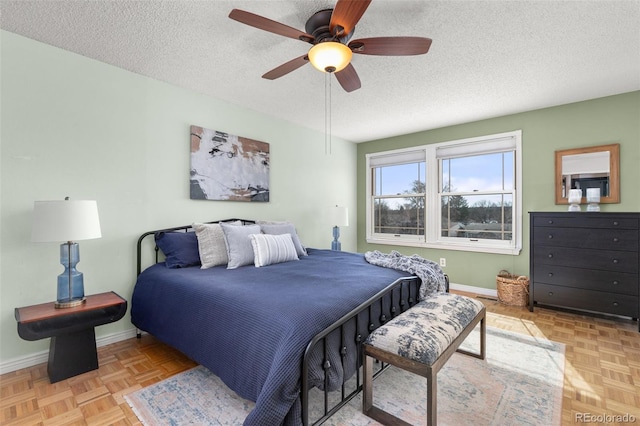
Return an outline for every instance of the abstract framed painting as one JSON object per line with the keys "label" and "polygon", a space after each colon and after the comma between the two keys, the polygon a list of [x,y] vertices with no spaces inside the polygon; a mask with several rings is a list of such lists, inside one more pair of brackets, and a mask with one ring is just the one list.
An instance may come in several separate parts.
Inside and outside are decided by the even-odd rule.
{"label": "abstract framed painting", "polygon": [[192,125],[190,129],[191,152],[190,157],[190,199],[197,199],[254,202],[269,202],[269,179],[270,159],[269,144],[264,142]]}

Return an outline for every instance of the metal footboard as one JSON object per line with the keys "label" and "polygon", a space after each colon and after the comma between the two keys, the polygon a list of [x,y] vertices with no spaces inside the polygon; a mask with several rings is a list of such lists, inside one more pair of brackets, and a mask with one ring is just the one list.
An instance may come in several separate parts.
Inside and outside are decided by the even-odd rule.
{"label": "metal footboard", "polygon": [[[360,368],[362,364],[362,343],[371,332],[395,316],[405,311],[418,302],[418,293],[421,280],[416,277],[407,277],[399,279],[357,307],[314,337],[308,345],[303,357],[301,383],[302,422],[304,426],[321,424],[357,395],[362,388]],[[312,359],[317,358],[319,350],[321,352],[322,366],[324,373],[324,382],[323,399],[319,417],[310,419],[310,388],[313,384],[310,376]],[[340,390],[332,391],[339,392],[338,402],[330,402],[329,381],[328,377],[329,371],[332,367],[329,355],[330,350],[339,351],[339,357],[342,364],[342,371],[355,370],[355,383],[352,390],[347,389],[346,382],[354,378],[344,376]],[[332,335],[340,340],[339,348],[333,347],[329,344],[329,339]],[[356,362],[355,366],[345,364],[349,362]],[[335,393],[331,399],[336,400]],[[356,351],[350,355],[349,351]],[[346,330],[350,329],[351,333]]]}

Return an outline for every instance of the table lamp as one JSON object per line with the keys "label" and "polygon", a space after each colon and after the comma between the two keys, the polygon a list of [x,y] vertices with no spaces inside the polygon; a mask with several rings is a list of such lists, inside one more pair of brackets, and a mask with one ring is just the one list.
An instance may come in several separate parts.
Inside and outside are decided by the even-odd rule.
{"label": "table lamp", "polygon": [[580,202],[581,204],[582,194],[582,190],[580,189],[570,189],[569,191],[568,202],[569,204],[568,211],[576,212],[577,211],[581,211]]}
{"label": "table lamp", "polygon": [[83,281],[83,274],[77,270],[76,266],[80,259],[78,243],[73,241],[100,238],[101,232],[96,200],[70,200],[67,196],[65,200],[49,201],[34,201],[32,236],[32,242],[63,242],[60,246],[60,262],[65,268],[64,272],[58,276],[56,308],[68,308],[80,305],[85,302]]}
{"label": "table lamp", "polygon": [[330,220],[333,225],[333,234],[334,240],[332,241],[331,250],[340,251],[341,249],[341,244],[339,240],[340,233],[339,228],[341,226],[348,226],[348,211],[347,207],[342,207],[337,205],[330,208],[329,216]]}
{"label": "table lamp", "polygon": [[586,196],[588,204],[587,211],[593,211],[595,212],[600,211],[600,205],[599,207],[601,193],[600,188],[587,188],[586,190],[587,196]]}

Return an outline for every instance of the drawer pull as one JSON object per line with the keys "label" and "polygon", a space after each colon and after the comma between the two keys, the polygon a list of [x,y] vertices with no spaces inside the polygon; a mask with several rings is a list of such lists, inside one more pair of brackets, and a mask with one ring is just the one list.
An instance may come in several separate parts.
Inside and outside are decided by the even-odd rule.
{"label": "drawer pull", "polygon": [[553,239],[553,235],[551,234],[549,234],[548,237],[548,239]]}
{"label": "drawer pull", "polygon": [[613,302],[613,306],[616,307],[620,306],[619,305],[619,303],[617,302]]}
{"label": "drawer pull", "polygon": [[614,221],[613,224],[614,226],[618,226],[619,224],[619,222],[618,221]]}
{"label": "drawer pull", "polygon": [[552,220],[548,220],[548,224],[552,224],[555,222]]}
{"label": "drawer pull", "polygon": [[553,254],[551,253],[549,253],[548,256],[548,258],[553,258]]}
{"label": "drawer pull", "polygon": [[554,274],[551,272],[549,272],[548,275],[549,277],[553,277]]}
{"label": "drawer pull", "polygon": [[617,259],[613,259],[613,263],[616,264],[620,263],[619,262],[619,260]]}
{"label": "drawer pull", "polygon": [[553,296],[553,292],[548,292],[549,297],[550,296]]}
{"label": "drawer pull", "polygon": [[617,280],[615,280],[611,283],[614,285],[618,285],[619,283],[619,281]]}
{"label": "drawer pull", "polygon": [[615,237],[613,238],[613,242],[617,243],[618,241],[619,243],[619,238]]}

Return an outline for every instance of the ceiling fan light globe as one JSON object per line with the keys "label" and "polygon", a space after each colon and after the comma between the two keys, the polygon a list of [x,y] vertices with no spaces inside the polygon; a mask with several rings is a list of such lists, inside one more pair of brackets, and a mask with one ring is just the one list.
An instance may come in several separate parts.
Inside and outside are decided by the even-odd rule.
{"label": "ceiling fan light globe", "polygon": [[349,64],[352,57],[352,50],[347,46],[338,42],[322,42],[313,46],[308,53],[309,60],[315,68],[322,72],[338,72],[345,68]]}

